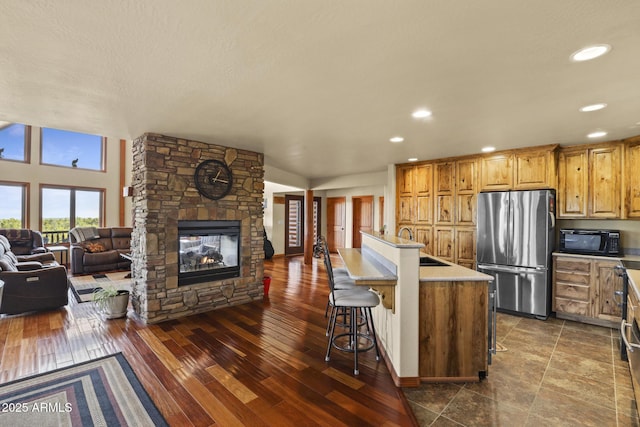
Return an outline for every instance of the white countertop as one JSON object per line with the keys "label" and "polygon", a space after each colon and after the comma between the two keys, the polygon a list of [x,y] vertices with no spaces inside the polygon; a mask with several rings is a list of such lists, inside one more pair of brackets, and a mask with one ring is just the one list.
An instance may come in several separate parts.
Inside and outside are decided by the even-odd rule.
{"label": "white countertop", "polygon": [[365,234],[377,240],[394,247],[401,248],[423,248],[425,245],[421,243],[414,241],[387,234],[382,234],[378,232],[374,232],[368,233],[361,231],[361,234]]}
{"label": "white countertop", "polygon": [[421,253],[420,256],[428,256],[449,265],[446,266],[436,266],[420,267],[419,280],[421,282],[464,281],[491,281],[495,280],[492,276],[452,263],[434,256]]}

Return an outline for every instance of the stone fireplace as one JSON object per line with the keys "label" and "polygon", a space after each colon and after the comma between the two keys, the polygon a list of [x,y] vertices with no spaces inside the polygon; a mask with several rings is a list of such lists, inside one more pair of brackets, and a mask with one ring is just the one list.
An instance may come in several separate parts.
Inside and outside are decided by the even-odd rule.
{"label": "stone fireplace", "polygon": [[[263,154],[156,134],[147,133],[133,141],[133,188],[132,276],[133,282],[132,303],[137,314],[149,324],[233,305],[246,303],[263,297],[263,219],[262,202],[264,185],[263,176]],[[201,195],[196,188],[193,176],[198,165],[205,160],[223,160],[233,173],[233,185],[229,194],[219,200],[211,200]],[[202,230],[195,231],[202,224]]]}

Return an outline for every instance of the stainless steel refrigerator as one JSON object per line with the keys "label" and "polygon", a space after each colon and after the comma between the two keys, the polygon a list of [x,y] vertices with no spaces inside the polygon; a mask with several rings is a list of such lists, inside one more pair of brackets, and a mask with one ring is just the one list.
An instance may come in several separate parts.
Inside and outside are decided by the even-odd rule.
{"label": "stainless steel refrigerator", "polygon": [[555,190],[533,190],[528,191],[488,192],[478,194],[477,227],[477,270],[493,276],[496,293],[496,305],[498,310],[518,313],[546,319],[551,311],[551,254],[554,250],[555,234]]}

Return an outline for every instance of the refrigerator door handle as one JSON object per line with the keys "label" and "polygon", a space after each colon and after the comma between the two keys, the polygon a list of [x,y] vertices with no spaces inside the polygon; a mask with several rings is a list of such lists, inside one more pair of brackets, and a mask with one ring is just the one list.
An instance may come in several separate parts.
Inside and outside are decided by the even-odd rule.
{"label": "refrigerator door handle", "polygon": [[501,272],[512,273],[517,274],[515,273],[530,272],[538,272],[546,270],[544,267],[510,267],[493,265],[479,264],[476,268],[481,269]]}
{"label": "refrigerator door handle", "polygon": [[550,230],[551,230],[555,229],[556,223],[556,218],[554,213],[552,212],[549,213],[550,219]]}

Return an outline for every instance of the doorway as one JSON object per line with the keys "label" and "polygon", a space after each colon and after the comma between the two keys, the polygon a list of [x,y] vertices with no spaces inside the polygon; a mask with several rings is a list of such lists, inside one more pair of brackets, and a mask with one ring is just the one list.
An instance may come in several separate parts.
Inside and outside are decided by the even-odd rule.
{"label": "doorway", "polygon": [[285,256],[300,255],[304,253],[304,197],[295,195],[285,195]]}
{"label": "doorway", "polygon": [[329,197],[327,200],[327,244],[330,252],[335,252],[337,249],[345,246],[346,197]]}
{"label": "doorway", "polygon": [[373,196],[358,196],[352,198],[353,204],[353,229],[352,248],[360,248],[362,240],[360,231],[371,233],[373,230]]}
{"label": "doorway", "polygon": [[[305,227],[304,204],[304,196],[289,195],[285,195],[285,255],[300,255],[304,254],[304,233]],[[314,196],[313,203],[313,243],[316,243],[321,227],[321,198]]]}

